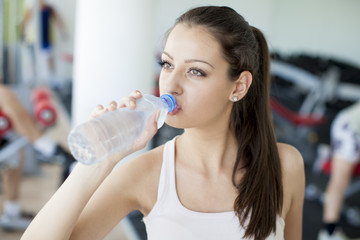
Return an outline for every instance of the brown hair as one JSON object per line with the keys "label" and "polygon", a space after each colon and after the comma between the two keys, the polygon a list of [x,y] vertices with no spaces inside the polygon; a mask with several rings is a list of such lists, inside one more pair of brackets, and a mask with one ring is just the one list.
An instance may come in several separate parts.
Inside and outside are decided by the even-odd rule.
{"label": "brown hair", "polygon": [[[234,209],[240,221],[241,226],[245,228],[245,237],[253,237],[257,239],[263,239],[276,230],[276,216],[281,213],[283,202],[283,191],[281,165],[271,118],[270,105],[270,60],[268,47],[265,39],[260,30],[249,25],[242,16],[229,7],[222,7],[208,6],[191,9],[178,18],[175,25],[180,23],[184,24],[205,27],[218,41],[222,47],[223,56],[230,64],[228,72],[229,79],[236,80],[244,70],[250,71],[254,79],[245,97],[233,105],[229,127],[234,130],[238,145],[238,151],[232,177],[234,186],[238,189],[238,196],[234,203]],[[236,183],[235,176],[240,169],[246,169],[245,173],[240,183]]]}

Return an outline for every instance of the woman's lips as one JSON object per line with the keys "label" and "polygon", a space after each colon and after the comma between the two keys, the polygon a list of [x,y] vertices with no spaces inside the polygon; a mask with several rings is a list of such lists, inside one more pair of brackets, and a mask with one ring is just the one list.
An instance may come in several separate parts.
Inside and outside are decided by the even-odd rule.
{"label": "woman's lips", "polygon": [[174,110],[168,113],[170,115],[176,115],[181,109],[181,107],[177,105]]}

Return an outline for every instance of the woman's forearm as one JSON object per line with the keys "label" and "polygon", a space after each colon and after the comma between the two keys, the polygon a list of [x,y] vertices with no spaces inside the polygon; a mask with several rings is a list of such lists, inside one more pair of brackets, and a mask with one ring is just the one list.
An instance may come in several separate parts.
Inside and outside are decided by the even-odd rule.
{"label": "woman's forearm", "polygon": [[88,166],[78,164],[68,178],[36,216],[22,237],[21,240],[34,239],[68,239],[82,211],[93,194],[112,170],[114,166],[113,164],[106,164],[105,163]]}

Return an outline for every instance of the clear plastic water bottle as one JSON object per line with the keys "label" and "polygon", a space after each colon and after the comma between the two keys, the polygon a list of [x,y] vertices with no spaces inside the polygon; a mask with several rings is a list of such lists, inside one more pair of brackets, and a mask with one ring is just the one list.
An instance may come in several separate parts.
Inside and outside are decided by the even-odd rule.
{"label": "clear plastic water bottle", "polygon": [[107,112],[100,116],[79,125],[72,130],[69,135],[68,140],[70,150],[76,160],[84,164],[89,165],[101,161],[116,152],[129,149],[137,138],[139,137],[146,127],[148,118],[156,111],[161,109],[157,124],[159,129],[164,124],[167,113],[175,109],[176,105],[175,98],[169,94],[165,94],[160,97],[144,94],[143,97],[137,100],[135,109],[122,108],[112,111]]}

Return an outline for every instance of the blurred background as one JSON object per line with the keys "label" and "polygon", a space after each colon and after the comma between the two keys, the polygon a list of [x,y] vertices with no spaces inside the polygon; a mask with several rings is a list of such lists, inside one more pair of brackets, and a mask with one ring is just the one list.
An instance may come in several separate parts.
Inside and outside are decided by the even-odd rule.
{"label": "blurred background", "polygon": [[[120,0],[0,0],[0,79],[3,84],[31,90],[39,86],[45,86],[52,90],[61,105],[69,125],[73,126],[85,121],[96,104],[106,104],[111,100],[118,100],[136,88],[145,93],[157,93],[157,81],[159,69],[156,60],[162,48],[164,35],[180,14],[192,7],[203,5],[227,5],[239,12],[252,25],[262,30],[267,39],[272,57],[271,67],[273,83],[271,92],[274,123],[279,141],[290,143],[299,149],[304,158],[306,171],[306,195],[304,213],[303,239],[314,240],[321,225],[323,193],[329,177],[325,166],[330,154],[330,124],[339,111],[360,99],[360,0],[305,0],[301,1],[287,0],[214,0],[210,1],[196,0],[134,0],[130,1]],[[28,174],[24,176],[24,187],[19,189],[27,194],[20,194],[21,201],[29,211],[36,212],[56,189],[56,183],[44,188],[45,194],[28,190],[43,181],[51,182],[58,169],[38,167],[51,175]],[[356,175],[347,196],[341,222],[342,227],[349,236],[360,237],[360,192],[359,179]],[[125,219],[108,239],[147,239],[140,213],[134,212]],[[165,126],[158,133],[148,148],[160,145],[182,131]],[[42,4],[49,6],[54,17],[47,23],[37,16],[43,14]],[[18,239],[22,232],[0,231],[0,239]],[[44,46],[43,33],[48,36],[49,46]],[[50,24],[48,32],[44,33],[44,24]],[[28,199],[32,199],[36,197],[30,205]]]}

